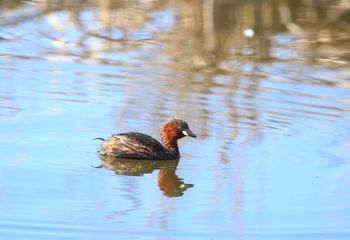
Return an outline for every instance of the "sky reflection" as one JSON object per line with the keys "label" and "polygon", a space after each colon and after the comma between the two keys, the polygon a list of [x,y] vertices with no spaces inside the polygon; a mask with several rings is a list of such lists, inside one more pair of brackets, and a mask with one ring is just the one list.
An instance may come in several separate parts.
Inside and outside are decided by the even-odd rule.
{"label": "sky reflection", "polygon": [[[350,191],[346,184],[349,173],[349,116],[350,111],[348,6],[346,2],[318,1],[178,1],[102,1],[1,1],[0,34],[0,130],[2,134],[0,160],[0,235],[9,239],[33,238],[38,239],[96,239],[136,238],[141,239],[262,239],[349,239],[349,203]],[[173,115],[186,119],[198,138],[193,141],[184,140],[180,144],[182,159],[170,166],[156,163],[113,164],[101,169],[92,167],[105,163],[97,154],[99,143],[91,139],[120,132],[139,131],[159,139],[160,126]],[[254,34],[248,37],[245,30],[251,30]]]}

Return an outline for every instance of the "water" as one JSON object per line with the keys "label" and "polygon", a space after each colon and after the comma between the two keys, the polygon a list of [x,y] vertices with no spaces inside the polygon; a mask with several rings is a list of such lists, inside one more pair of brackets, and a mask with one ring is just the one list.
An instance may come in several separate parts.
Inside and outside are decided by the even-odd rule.
{"label": "water", "polygon": [[[1,239],[286,239],[350,239],[350,191],[347,183],[350,170],[350,87],[348,13],[348,2],[332,3],[328,2],[290,1],[193,1],[100,1],[1,1],[0,20],[0,132],[0,233]],[[100,143],[91,139],[120,132],[140,131],[158,138],[161,125],[173,115],[186,119],[198,138],[180,140],[181,161],[177,162],[151,163],[139,162],[112,162],[103,168],[95,168],[102,163],[97,153]]]}

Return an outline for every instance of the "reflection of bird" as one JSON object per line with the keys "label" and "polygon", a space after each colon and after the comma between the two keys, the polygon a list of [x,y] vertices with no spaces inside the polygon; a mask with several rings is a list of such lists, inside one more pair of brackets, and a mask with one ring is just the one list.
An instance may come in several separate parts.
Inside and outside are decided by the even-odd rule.
{"label": "reflection of bird", "polygon": [[176,175],[175,170],[176,169],[160,169],[158,177],[158,184],[159,188],[163,193],[165,195],[169,197],[175,197],[182,196],[184,191],[194,186],[193,184],[188,184],[184,183],[184,181]]}
{"label": "reflection of bird", "polygon": [[100,155],[102,163],[99,167],[103,167],[107,169],[112,170],[117,174],[120,175],[137,176],[141,176],[147,173],[151,173],[155,170],[160,169],[172,170],[175,171],[179,160],[172,160],[154,161],[150,160],[130,159],[126,159],[118,158],[111,156],[104,155]]}
{"label": "reflection of bird", "polygon": [[189,188],[193,187],[193,184],[184,183],[184,181],[176,175],[176,168],[179,160],[173,160],[153,161],[149,160],[127,159],[119,159],[114,157],[101,155],[102,164],[101,167],[115,171],[116,174],[120,175],[137,176],[141,176],[146,173],[151,173],[155,170],[159,169],[158,182],[158,186],[165,196],[174,197],[182,196],[184,191],[185,191]]}
{"label": "reflection of bird", "polygon": [[100,154],[119,158],[136,159],[163,160],[178,159],[180,155],[177,143],[177,140],[183,137],[188,136],[196,138],[196,136],[189,128],[187,122],[176,118],[174,118],[166,122],[161,131],[162,144],[153,138],[145,134],[134,132],[118,134],[115,134],[106,140],[99,138],[98,139],[104,140],[100,149]]}

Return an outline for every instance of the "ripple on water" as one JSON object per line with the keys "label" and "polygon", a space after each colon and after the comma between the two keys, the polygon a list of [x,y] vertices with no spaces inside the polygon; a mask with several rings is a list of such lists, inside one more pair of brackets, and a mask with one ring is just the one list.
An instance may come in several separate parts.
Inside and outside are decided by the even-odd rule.
{"label": "ripple on water", "polygon": [[[343,59],[348,50],[346,44],[310,44],[315,36],[334,33],[323,22],[312,31],[307,27],[318,21],[319,14],[327,16],[339,10],[342,4],[319,1],[315,4],[299,1],[288,6],[271,1],[255,4],[250,1],[186,1],[171,1],[137,1],[131,2],[87,1],[57,1],[53,4],[46,1],[1,1],[4,8],[0,42],[5,48],[0,55],[0,127],[2,135],[0,139],[0,236],[5,239],[112,239],[125,238],[152,239],[349,239],[349,188],[347,184],[349,169],[349,128],[350,92],[348,67],[317,65],[321,60]],[[161,125],[174,114],[184,117],[199,137],[195,140],[183,139],[180,143],[182,158],[176,171],[168,172],[157,169],[136,177],[92,167],[100,164],[97,153],[99,143],[90,140],[119,132],[137,131],[146,133],[158,138]],[[253,38],[244,38],[240,31],[261,18],[264,26]],[[284,11],[297,25],[293,27],[305,33],[296,38],[280,16]],[[325,56],[307,57],[318,47],[326,48],[331,46],[339,51],[327,51]]]}
{"label": "ripple on water", "polygon": [[64,238],[69,239],[84,238],[88,239],[103,236],[104,239],[111,239],[129,237],[136,237],[140,239],[164,238],[171,239],[214,239],[212,238],[221,239],[243,238],[256,239],[345,239],[350,233],[347,229],[338,229],[338,231],[313,229],[308,227],[294,228],[281,228],[277,226],[263,227],[258,226],[247,229],[247,233],[235,232],[210,232],[205,230],[199,231],[194,230],[190,231],[178,231],[175,233],[171,231],[163,231],[135,229],[131,230],[115,228],[102,226],[78,224],[68,224],[60,222],[30,221],[22,220],[2,220],[0,223],[0,230],[3,237],[14,239],[27,239],[33,237],[40,239],[60,239]]}

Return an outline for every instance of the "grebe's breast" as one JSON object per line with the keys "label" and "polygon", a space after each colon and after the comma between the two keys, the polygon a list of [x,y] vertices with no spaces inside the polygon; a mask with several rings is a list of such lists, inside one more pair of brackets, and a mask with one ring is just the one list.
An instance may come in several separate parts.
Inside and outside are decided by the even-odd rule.
{"label": "grebe's breast", "polygon": [[165,149],[161,143],[155,139],[148,135],[140,133],[134,132],[129,133],[115,134],[113,135],[103,143],[100,152],[101,154],[110,155],[114,156],[118,158],[146,159],[163,159],[168,157]]}

